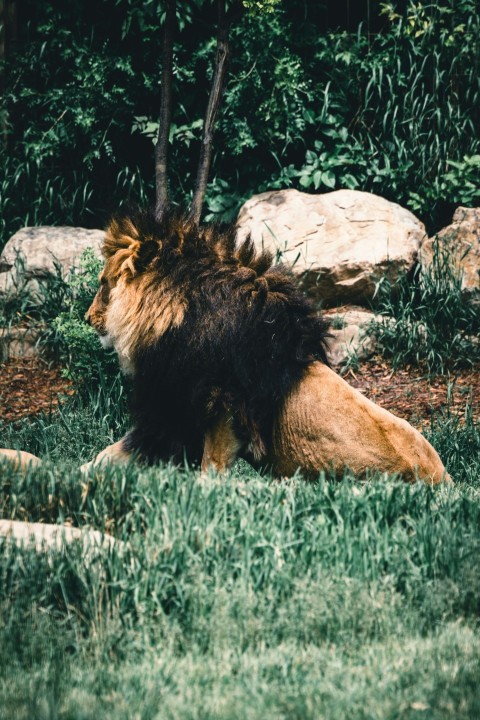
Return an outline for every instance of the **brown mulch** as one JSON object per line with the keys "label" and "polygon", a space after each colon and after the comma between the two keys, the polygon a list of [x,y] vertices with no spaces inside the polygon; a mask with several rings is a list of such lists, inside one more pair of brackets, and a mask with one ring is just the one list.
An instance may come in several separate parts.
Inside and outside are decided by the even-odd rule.
{"label": "brown mulch", "polygon": [[[450,399],[450,411],[462,414],[468,401],[472,402],[476,417],[480,417],[479,407],[480,399],[480,369],[458,371],[448,376],[439,376],[428,379],[418,368],[398,369],[394,371],[385,361],[378,357],[363,363],[358,371],[346,373],[345,379],[372,400],[401,417],[420,427],[433,413],[437,413],[447,406],[448,383],[454,384]],[[49,365],[37,358],[11,360],[0,364],[0,421],[15,422],[23,417],[49,411],[58,405],[58,395],[70,395],[74,392],[70,382],[62,378],[60,368]]]}
{"label": "brown mulch", "polygon": [[72,383],[61,376],[61,368],[50,366],[38,358],[17,358],[0,364],[0,421],[14,422],[26,416],[34,415],[43,411],[48,412],[58,406],[58,396],[73,395]]}
{"label": "brown mulch", "polygon": [[349,371],[344,378],[353,386],[379,405],[419,427],[433,416],[440,413],[448,406],[451,413],[460,415],[464,413],[467,403],[471,404],[474,416],[480,419],[480,367],[453,371],[448,375],[440,375],[428,378],[422,370],[414,367],[395,369],[381,358],[377,357],[362,364],[357,372]]}

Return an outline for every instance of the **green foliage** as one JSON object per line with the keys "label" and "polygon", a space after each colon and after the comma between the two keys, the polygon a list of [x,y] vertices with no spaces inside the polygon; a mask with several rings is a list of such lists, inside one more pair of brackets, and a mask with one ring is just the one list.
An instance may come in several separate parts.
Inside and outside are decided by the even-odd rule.
{"label": "green foliage", "polygon": [[275,8],[282,0],[242,0],[243,6],[253,13],[269,13],[273,12]]}
{"label": "green foliage", "polygon": [[86,249],[81,256],[79,270],[71,275],[67,283],[67,290],[63,311],[56,315],[52,323],[52,331],[47,340],[49,347],[63,364],[65,376],[75,381],[78,385],[91,386],[96,384],[102,376],[113,380],[118,374],[118,362],[114,351],[107,352],[102,348],[95,330],[86,323],[85,315],[98,289],[98,276],[103,266],[102,261],[98,260],[91,249]]}
{"label": "green foliage", "polygon": [[[111,209],[111,195],[122,172],[122,151],[117,155],[120,141],[131,121],[132,101],[130,89],[135,80],[131,57],[112,52],[112,42],[97,39],[92,32],[82,32],[73,9],[64,16],[63,9],[53,2],[46,3],[28,31],[33,33],[32,42],[26,42],[23,53],[15,56],[6,76],[9,81],[2,103],[7,143],[0,151],[0,217],[3,223],[0,230],[7,234],[22,225],[55,224],[84,224],[89,227],[98,223],[98,213]],[[135,172],[135,163],[129,163],[129,173]],[[128,190],[122,198],[128,200]],[[35,17],[35,8],[30,9]]]}
{"label": "green foliage", "polygon": [[480,155],[475,155],[469,156],[465,155],[460,161],[448,160],[447,163],[451,169],[445,175],[444,191],[449,192],[454,202],[466,206],[473,206],[480,201]]}
{"label": "green foliage", "polygon": [[403,276],[392,286],[386,279],[378,286],[378,313],[384,316],[383,320],[373,322],[368,330],[376,336],[380,348],[385,357],[391,359],[394,367],[410,363],[423,366],[431,373],[443,373],[451,367],[474,366],[480,361],[480,317],[477,304],[462,288],[462,276],[452,261],[448,238],[438,239],[434,243],[433,260],[430,266],[422,270],[418,266],[413,279]]}
{"label": "green foliage", "polygon": [[65,281],[61,267],[57,265],[55,274],[42,279],[32,287],[24,271],[24,260],[19,256],[15,265],[15,293],[3,300],[0,306],[2,322],[5,326],[26,325],[35,327],[39,333],[39,344],[47,357],[53,358],[62,364],[64,375],[74,381],[78,388],[95,387],[101,380],[108,383],[115,382],[119,372],[117,358],[113,351],[105,351],[100,344],[97,333],[85,322],[85,315],[98,289],[98,276],[103,264],[95,255],[92,249],[86,249],[81,256],[78,269],[73,270]]}
{"label": "green foliage", "polygon": [[[404,9],[384,3],[385,26],[374,37],[361,25],[356,34],[324,28],[321,4],[305,0],[300,14],[296,0],[283,0],[282,4],[261,3],[264,13],[247,12],[232,28],[229,76],[216,136],[211,182],[207,196],[207,218],[231,220],[242,201],[258,191],[292,186],[312,192],[347,187],[376,192],[413,209],[434,231],[447,222],[456,203],[479,203],[478,156],[480,152],[479,82],[478,65],[479,12],[475,0],[406,3]],[[31,24],[22,27],[19,49],[6,67],[5,91],[0,108],[8,144],[0,149],[0,231],[5,239],[21,225],[59,223],[100,227],[109,213],[131,200],[145,204],[154,199],[152,138],[158,126],[162,5],[126,0],[90,7],[50,0],[40,6],[29,0],[27,12]],[[181,2],[178,14],[179,28],[174,52],[175,72],[174,109],[170,148],[171,194],[175,203],[186,203],[192,190],[215,48],[210,3]]]}
{"label": "green foliage", "polygon": [[366,165],[362,157],[361,149],[359,144],[348,139],[348,132],[346,128],[337,126],[337,118],[329,114],[326,118],[326,126],[323,131],[324,136],[329,137],[331,141],[319,140],[314,141],[315,150],[308,150],[306,154],[306,160],[304,165],[296,175],[299,177],[299,184],[302,189],[327,191],[333,189],[343,188],[354,189],[358,188],[360,183],[353,173],[358,173],[360,168]]}
{"label": "green foliage", "polygon": [[12,270],[12,288],[4,296],[0,297],[0,328],[7,328],[15,333],[17,329],[23,330],[28,328],[36,338],[36,344],[43,347],[49,352],[55,351],[54,332],[51,324],[57,316],[60,309],[66,306],[69,289],[63,278],[62,267],[56,263],[54,268],[54,272],[46,277],[32,279],[25,273],[25,258],[19,253],[15,260]]}
{"label": "green foliage", "polygon": [[[250,166],[250,177],[264,177],[255,189],[295,186],[311,191],[347,187],[376,192],[418,212],[431,229],[440,227],[451,215],[452,207],[464,199],[468,204],[479,202],[479,181],[474,159],[480,145],[478,58],[479,17],[476,2],[444,2],[439,6],[409,3],[404,13],[394,13],[385,29],[372,38],[360,27],[356,36],[340,31],[321,33],[315,26],[315,11],[306,3],[304,24],[298,27],[287,9],[277,12],[268,27],[261,26],[261,48],[252,25],[242,38],[245,63],[241,82],[230,82],[222,125],[230,146],[238,138],[243,170]],[[468,172],[453,172],[456,163],[468,164]],[[260,107],[258,113],[245,115],[244,107]],[[282,66],[282,55],[288,58],[288,73]],[[416,18],[418,14],[430,17],[427,24]],[[237,184],[246,196],[240,172]],[[260,71],[269,61],[271,73]],[[286,46],[279,56],[278,45]]]}

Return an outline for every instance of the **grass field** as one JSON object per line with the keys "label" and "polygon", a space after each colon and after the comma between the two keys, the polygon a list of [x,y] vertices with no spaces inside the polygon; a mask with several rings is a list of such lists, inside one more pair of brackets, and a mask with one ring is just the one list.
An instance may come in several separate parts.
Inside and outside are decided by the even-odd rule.
{"label": "grass field", "polygon": [[324,477],[309,485],[300,478],[280,482],[259,475],[241,463],[229,477],[200,480],[196,471],[176,467],[110,469],[85,477],[74,467],[121,433],[126,423],[120,385],[114,391],[68,402],[56,415],[0,428],[0,445],[25,448],[48,459],[44,467],[22,478],[6,465],[1,468],[0,517],[70,524],[107,530],[121,541],[111,550],[104,549],[94,558],[83,557],[78,545],[48,556],[0,540],[0,718],[12,719],[295,718],[480,718],[480,571],[480,429],[468,411],[462,420],[448,415],[435,419],[428,434],[457,484],[452,488],[409,487],[392,478],[376,477],[363,484],[346,475],[340,483]]}

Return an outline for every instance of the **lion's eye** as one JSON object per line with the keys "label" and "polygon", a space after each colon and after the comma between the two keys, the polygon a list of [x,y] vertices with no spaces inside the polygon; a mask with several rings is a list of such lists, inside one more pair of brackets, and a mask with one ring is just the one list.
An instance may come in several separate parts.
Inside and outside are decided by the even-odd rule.
{"label": "lion's eye", "polygon": [[108,303],[110,291],[108,286],[107,283],[102,283],[101,286],[101,295],[102,301],[105,305],[106,304]]}

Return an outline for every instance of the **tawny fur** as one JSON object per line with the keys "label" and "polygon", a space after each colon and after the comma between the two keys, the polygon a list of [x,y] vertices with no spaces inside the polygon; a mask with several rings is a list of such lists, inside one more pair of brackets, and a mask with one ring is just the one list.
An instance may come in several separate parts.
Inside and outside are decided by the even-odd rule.
{"label": "tawny fur", "polygon": [[143,274],[140,279],[134,278],[129,282],[122,276],[111,290],[107,316],[105,322],[105,329],[117,352],[122,369],[127,373],[134,373],[133,360],[135,349],[151,344],[168,330],[173,327],[177,327],[182,323],[184,312],[184,304],[180,296],[171,289],[166,281],[163,285],[162,292],[158,293],[158,287],[153,292],[148,283],[148,274]]}
{"label": "tawny fur", "polygon": [[130,455],[123,450],[123,441],[121,440],[106,447],[97,455],[93,461],[83,464],[80,468],[84,473],[94,466],[99,466],[103,464],[113,463],[117,464],[128,463],[131,459]]}

